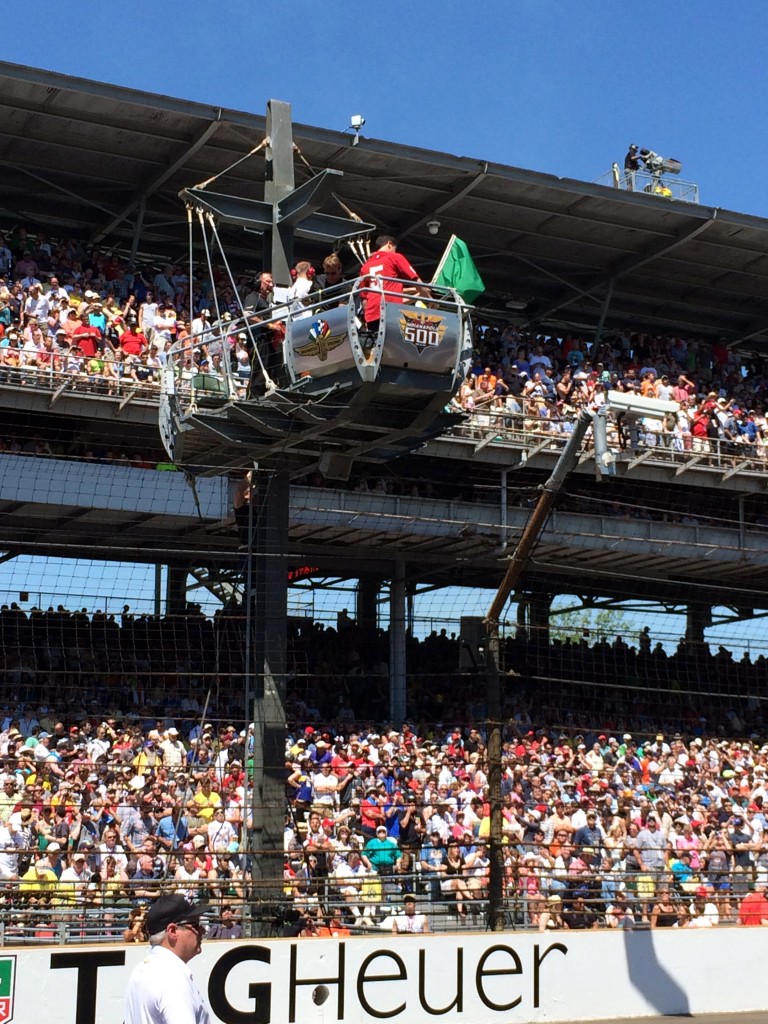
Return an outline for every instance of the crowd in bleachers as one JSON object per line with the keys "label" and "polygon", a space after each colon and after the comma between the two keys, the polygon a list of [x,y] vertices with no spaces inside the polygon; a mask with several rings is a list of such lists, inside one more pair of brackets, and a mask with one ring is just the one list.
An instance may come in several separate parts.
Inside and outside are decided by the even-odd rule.
{"label": "crowd in bleachers", "polygon": [[[514,919],[536,927],[711,926],[719,921],[768,922],[768,821],[763,810],[768,762],[762,692],[766,661],[683,643],[676,652],[618,641],[540,643],[521,635],[507,640],[503,786],[504,895]],[[0,898],[6,905],[44,911],[120,907],[135,912],[126,932],[141,937],[141,907],[167,887],[208,898],[228,914],[251,898],[248,767],[252,740],[243,717],[243,621],[237,608],[216,616],[155,617],[5,609],[0,614],[0,757],[3,763],[0,832]],[[489,817],[483,674],[460,674],[460,640],[444,631],[421,641],[408,637],[408,723],[387,723],[389,634],[308,623],[290,626],[284,900],[302,912],[306,934],[316,934],[318,913],[340,923],[383,922],[396,930],[424,930],[438,905],[475,923],[487,906]],[[249,341],[228,327],[241,308],[224,278],[191,280],[174,265],[131,268],[119,254],[89,249],[75,239],[53,241],[18,227],[0,241],[0,381],[32,385],[65,374],[109,395],[126,384],[153,389],[174,345],[195,372],[236,374],[243,395],[251,372]],[[473,369],[455,401],[461,409],[496,426],[509,420],[529,430],[564,432],[581,405],[599,406],[611,388],[677,402],[677,411],[646,424],[646,439],[703,455],[715,444],[760,451],[768,446],[764,366],[701,338],[613,331],[594,344],[575,333],[534,335],[513,327],[476,327]],[[237,281],[246,309],[260,297],[257,281]],[[51,455],[47,440],[38,441],[34,454]],[[408,899],[410,914],[391,915]]]}
{"label": "crowd in bleachers", "polygon": [[[618,391],[674,403],[673,408],[642,418],[637,442],[647,445],[662,445],[678,452],[744,454],[750,452],[764,456],[768,440],[766,409],[768,382],[762,360],[747,360],[723,343],[665,333],[638,333],[625,330],[607,331],[600,341],[591,344],[577,332],[536,336],[511,326],[478,328],[472,368],[454,401],[468,415],[473,426],[564,434],[571,432],[575,415],[584,406],[597,409],[606,402],[609,391]],[[616,433],[615,442],[625,445],[627,438]]]}
{"label": "crowd in bleachers", "polygon": [[175,351],[184,381],[198,372],[223,377],[232,369],[240,395],[246,392],[251,368],[249,335],[243,331],[241,304],[256,303],[259,285],[244,277],[237,279],[239,301],[225,279],[223,269],[211,279],[207,272],[197,268],[194,280],[177,264],[130,266],[121,254],[89,248],[76,239],[51,240],[39,232],[33,237],[17,225],[6,238],[0,237],[0,381],[31,385],[57,383],[68,377],[103,394],[117,394],[128,387],[157,393],[161,372]]}
{"label": "crowd in bleachers", "polygon": [[[505,729],[502,762],[504,895],[511,914],[542,930],[554,928],[631,927],[710,927],[721,923],[768,924],[768,833],[765,807],[768,746],[754,740],[720,741],[700,735],[564,734],[555,729],[527,729],[516,722]],[[340,898],[351,919],[367,915],[389,895],[412,895],[428,909],[447,902],[461,921],[477,922],[488,900],[490,824],[486,735],[480,727],[443,725],[427,729],[407,723],[399,729],[348,728],[340,735],[313,725],[293,733],[289,743],[291,817],[287,833],[286,879],[296,903],[308,912]],[[401,931],[398,920],[385,919],[384,925]]]}
{"label": "crowd in bleachers", "polygon": [[[747,909],[757,903],[768,877],[768,830],[763,812],[768,756],[760,691],[765,663],[684,643],[671,655],[643,634],[633,647],[621,639],[541,644],[524,635],[508,641],[503,656],[511,673],[504,695],[504,891],[508,912],[514,921],[541,928],[715,923],[736,920],[750,892]],[[37,915],[89,910],[136,911],[167,887],[198,893],[235,915],[254,894],[250,881],[248,770],[252,738],[243,718],[242,622],[230,611],[211,621],[196,613],[182,618],[74,613],[4,607],[0,613],[1,695],[0,866],[0,898],[10,911],[33,907]],[[489,819],[484,678],[459,672],[460,642],[444,630],[408,643],[409,690],[407,723],[387,723],[387,632],[369,634],[343,615],[335,629],[310,622],[292,629],[287,703],[285,897],[306,934],[317,934],[318,915],[338,921],[338,928],[379,925],[404,930],[435,926],[441,910],[455,921],[479,923],[487,908]]]}
{"label": "crowd in bleachers", "polygon": [[[134,615],[127,606],[119,615],[58,609],[24,611],[14,602],[0,609],[0,697],[63,707],[131,703],[151,717],[169,715],[191,721],[201,714],[209,689],[226,716],[239,715],[244,673],[244,613],[238,605],[229,606],[210,618],[197,611],[181,616]],[[708,645],[679,641],[675,649],[651,641],[647,630],[625,640],[582,636],[580,628],[572,634],[563,631],[549,641],[534,632],[519,632],[502,641],[503,664],[516,675],[510,686],[510,716],[525,707],[533,720],[579,731],[598,725],[620,731],[634,727],[690,731],[703,714],[712,733],[768,732],[768,720],[758,697],[765,678],[766,660],[762,654],[735,656],[722,645],[713,655]],[[288,700],[293,718],[329,721],[382,720],[388,714],[389,630],[365,628],[345,615],[334,626],[292,617],[288,633]],[[482,656],[445,629],[419,639],[407,633],[408,715],[418,722],[456,720],[466,725],[485,716]]]}
{"label": "crowd in bleachers", "polygon": [[[88,247],[76,239],[51,240],[17,225],[0,242],[0,382],[52,384],[68,377],[105,394],[118,394],[127,386],[157,393],[161,373],[172,352],[177,354],[182,379],[189,382],[198,374],[232,380],[236,395],[246,396],[253,368],[253,327],[269,313],[270,275],[236,277],[236,291],[222,269],[211,274],[197,267],[190,282],[188,271],[173,263],[131,267],[122,255]],[[644,420],[641,442],[699,454],[748,451],[762,456],[768,444],[766,405],[768,382],[762,360],[747,359],[721,341],[667,332],[608,331],[594,343],[578,332],[533,332],[512,326],[485,325],[477,318],[472,369],[453,402],[478,426],[562,434],[569,432],[580,406],[600,407],[610,390],[628,391],[676,402],[676,410]],[[330,256],[331,263],[314,279],[311,268],[300,275],[309,290],[344,279],[340,259]],[[265,359],[273,359],[272,344],[265,345]],[[253,314],[251,327],[242,310]]]}

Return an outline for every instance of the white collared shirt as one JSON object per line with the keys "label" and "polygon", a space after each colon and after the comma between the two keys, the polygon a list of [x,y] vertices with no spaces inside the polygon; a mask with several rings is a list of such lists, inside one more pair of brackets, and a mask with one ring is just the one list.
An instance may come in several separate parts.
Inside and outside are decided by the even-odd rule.
{"label": "white collared shirt", "polygon": [[211,1016],[204,998],[197,986],[189,966],[172,952],[161,945],[150,948],[146,957],[132,972],[125,995],[125,1024],[211,1024]]}

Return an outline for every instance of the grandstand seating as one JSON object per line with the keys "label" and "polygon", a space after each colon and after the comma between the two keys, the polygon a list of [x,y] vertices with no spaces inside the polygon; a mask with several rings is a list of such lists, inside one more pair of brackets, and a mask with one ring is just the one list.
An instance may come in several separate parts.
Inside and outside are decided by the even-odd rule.
{"label": "grandstand seating", "polygon": [[[244,716],[244,614],[233,604],[215,615],[154,616],[6,606],[0,610],[0,754],[4,763],[0,830],[0,934],[4,941],[85,941],[122,936],[129,912],[169,886],[235,908],[247,920],[263,895],[251,879],[247,767],[250,738]],[[764,702],[765,660],[681,640],[676,652],[636,637],[549,640],[532,628],[504,640],[505,901],[510,924],[544,928],[562,908],[569,927],[656,925],[668,885],[678,926],[734,922],[748,888],[768,882],[768,823],[762,811],[768,756]],[[459,671],[460,641],[444,632],[408,641],[408,724],[387,722],[388,633],[348,624],[336,630],[309,620],[291,627],[289,647],[285,881],[281,900],[259,911],[288,933],[316,934],[317,916],[341,910],[344,928],[395,927],[404,895],[414,893],[432,928],[482,926],[487,907],[487,793],[483,732],[486,716],[484,675]],[[680,414],[643,425],[641,442],[675,456],[747,460],[761,473],[768,444],[763,365],[697,337],[612,331],[595,352],[575,332],[555,331],[537,338],[514,327],[477,324],[473,370],[453,402],[469,417],[459,429],[474,437],[524,434],[563,440],[581,404],[600,405],[608,387],[676,398]],[[226,374],[202,373],[201,358],[214,350],[235,352],[226,317],[204,347],[193,348],[187,283],[180,272],[126,274],[124,262],[63,241],[24,255],[32,234],[10,238],[11,273],[0,293],[0,386],[155,402],[168,345],[191,346],[183,383],[199,402],[219,403],[227,393]],[[33,277],[39,265],[59,275],[82,322],[98,331],[97,352],[85,356],[46,298],[44,317],[19,271]],[[157,347],[148,357],[122,353],[122,339],[149,286],[161,289],[171,282],[172,325],[147,334]],[[5,451],[87,457],[85,451],[50,438],[3,438]],[[664,838],[659,857],[638,858],[635,837],[655,815]],[[456,844],[462,865],[450,881],[440,869]],[[199,288],[192,313],[199,314],[213,296]],[[371,847],[379,820],[387,822],[384,845]],[[213,792],[224,801],[224,825],[218,826]],[[671,498],[664,515],[683,515]],[[106,838],[117,825],[117,851]]]}

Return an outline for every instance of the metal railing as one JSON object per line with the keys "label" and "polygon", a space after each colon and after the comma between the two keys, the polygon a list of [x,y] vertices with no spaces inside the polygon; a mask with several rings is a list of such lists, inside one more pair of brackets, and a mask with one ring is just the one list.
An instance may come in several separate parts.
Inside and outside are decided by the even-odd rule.
{"label": "metal railing", "polygon": [[124,399],[132,396],[138,399],[157,403],[160,395],[159,370],[157,381],[141,382],[125,376],[106,376],[102,374],[90,373],[86,370],[74,372],[29,366],[16,367],[0,364],[0,387],[21,387],[38,389],[54,393],[54,400],[64,393],[75,394],[88,394],[96,396]]}
{"label": "metal railing", "polygon": [[[644,452],[644,461],[659,462],[692,468],[698,464],[703,468],[719,467],[726,471],[764,473],[768,459],[768,445],[713,438],[702,439],[644,425],[639,427],[632,443],[625,435],[619,436],[611,423],[608,437],[609,447],[616,453],[635,454],[639,449]],[[542,403],[522,397],[516,401],[522,411],[518,412],[488,404],[465,412],[466,420],[453,428],[452,435],[474,440],[477,448],[491,443],[514,446],[529,453],[550,450],[559,452],[565,445],[572,431],[575,415],[563,414],[554,403],[545,404],[546,416],[541,416]],[[584,450],[591,451],[593,447],[592,436],[588,433]]]}
{"label": "metal railing", "polygon": [[683,180],[671,174],[652,174],[645,170],[631,171],[623,170],[616,164],[592,183],[629,192],[650,196],[657,199],[680,201],[699,204],[699,189],[696,183]]}
{"label": "metal railing", "polygon": [[[225,908],[231,909],[245,936],[314,933],[319,923],[333,920],[351,934],[400,929],[406,895],[415,898],[417,912],[425,917],[429,932],[446,932],[486,927],[489,913],[487,875],[477,876],[469,868],[457,876],[428,873],[418,861],[414,870],[393,873],[368,871],[357,880],[357,893],[350,893],[350,879],[339,880],[329,873],[285,879],[281,895],[268,894],[249,879],[242,881],[242,892],[221,895],[222,881],[158,879],[153,882],[124,881],[117,889],[109,883],[90,881],[76,895],[70,883],[59,883],[39,891],[15,880],[0,882],[0,945],[61,945],[144,941],[138,914],[153,901],[149,894],[183,893],[187,898],[204,901],[213,908],[205,923],[210,931]],[[765,874],[737,869],[709,878],[706,868],[682,882],[667,868],[655,872],[624,869],[620,864],[610,871],[558,871],[551,867],[529,868],[513,846],[506,855],[503,910],[506,928],[519,929],[551,928],[544,915],[558,912],[568,927],[654,927],[654,909],[660,901],[673,908],[678,926],[686,926],[692,916],[703,915],[720,924],[737,923],[740,903],[755,881],[765,881]],[[586,920],[568,924],[573,913],[586,914]]]}
{"label": "metal railing", "polygon": [[[576,414],[564,413],[555,404],[522,397],[516,400],[521,412],[495,406],[493,395],[480,400],[473,409],[461,409],[454,398],[453,406],[464,413],[465,420],[451,429],[449,435],[474,441],[476,447],[497,444],[511,446],[530,454],[548,450],[559,452],[570,436]],[[764,473],[768,459],[768,444],[752,444],[716,439],[703,439],[642,427],[637,436],[637,448],[644,452],[646,461],[683,467],[719,468],[728,473]],[[0,387],[21,387],[38,389],[52,394],[51,405],[63,395],[89,395],[126,404],[136,401],[144,403],[159,404],[161,380],[144,383],[127,378],[103,377],[85,372],[77,374],[33,367],[16,368],[0,365]],[[180,374],[175,385],[190,402],[195,399],[194,375]],[[617,437],[609,433],[609,445],[616,453],[624,450]],[[588,436],[584,449],[592,450],[591,434]],[[237,389],[228,398],[238,400]],[[540,415],[543,406],[547,416]]]}

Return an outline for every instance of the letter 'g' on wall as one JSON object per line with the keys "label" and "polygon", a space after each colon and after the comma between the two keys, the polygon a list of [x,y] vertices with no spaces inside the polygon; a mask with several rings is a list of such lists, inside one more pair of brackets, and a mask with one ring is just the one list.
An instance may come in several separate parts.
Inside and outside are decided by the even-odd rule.
{"label": "letter 'g' on wall", "polygon": [[208,990],[208,998],[213,1013],[225,1024],[269,1024],[271,1017],[271,983],[265,982],[248,984],[248,997],[254,1002],[254,1010],[246,1012],[239,1011],[230,1004],[226,994],[226,981],[231,970],[239,964],[248,961],[256,961],[267,964],[271,963],[271,952],[268,948],[256,945],[236,948],[220,957],[212,969],[209,977]]}

